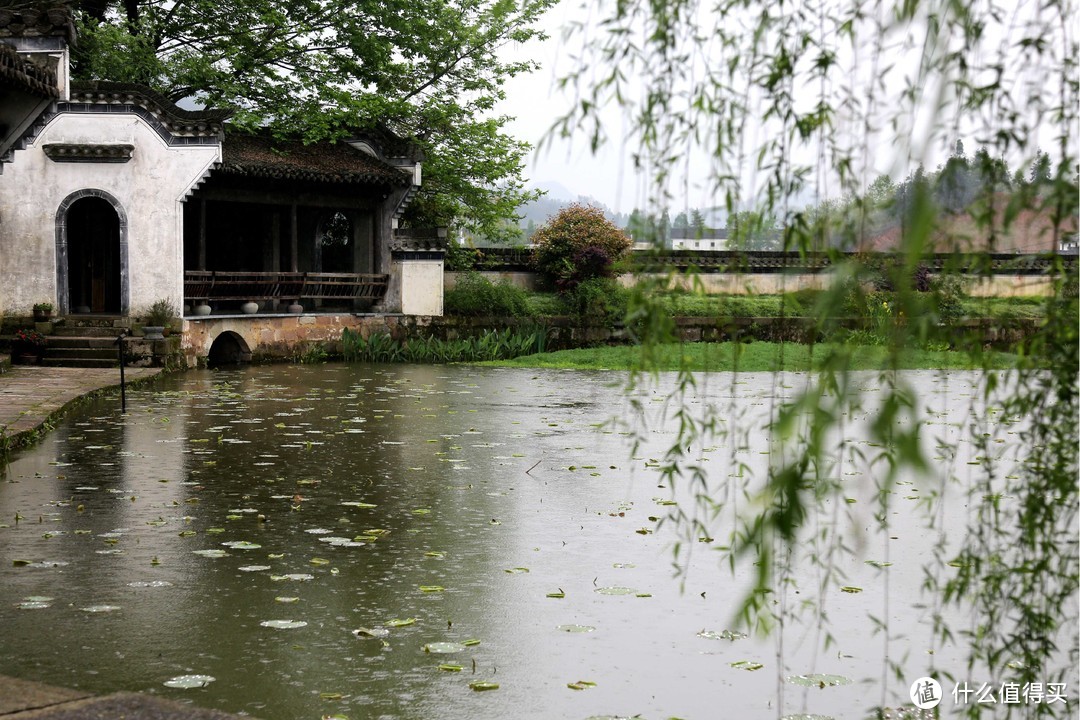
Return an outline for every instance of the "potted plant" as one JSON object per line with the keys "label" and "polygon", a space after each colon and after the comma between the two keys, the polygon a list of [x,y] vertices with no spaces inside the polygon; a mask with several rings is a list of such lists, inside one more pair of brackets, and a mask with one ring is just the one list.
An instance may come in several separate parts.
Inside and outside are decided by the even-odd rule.
{"label": "potted plant", "polygon": [[18,329],[12,338],[12,361],[17,364],[39,364],[46,347],[46,336],[32,329]]}
{"label": "potted plant", "polygon": [[46,302],[33,304],[33,314],[35,322],[42,322],[50,319],[53,315],[54,307],[52,303]]}
{"label": "potted plant", "polygon": [[149,308],[146,314],[146,321],[143,327],[144,338],[152,340],[164,339],[163,333],[165,329],[178,312],[176,306],[169,299],[162,299],[153,303]]}

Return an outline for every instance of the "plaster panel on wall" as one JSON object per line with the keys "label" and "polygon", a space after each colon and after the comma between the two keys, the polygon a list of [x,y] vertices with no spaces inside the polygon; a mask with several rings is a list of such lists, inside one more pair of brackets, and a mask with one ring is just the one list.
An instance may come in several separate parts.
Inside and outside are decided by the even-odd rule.
{"label": "plaster panel on wall", "polygon": [[[135,312],[160,298],[182,299],[182,218],[180,201],[220,156],[219,146],[168,146],[144,120],[132,114],[113,115],[68,113],[56,116],[27,148],[17,152],[0,177],[0,272],[16,280],[0,302],[3,310],[22,310],[41,300],[57,300],[56,263],[57,210],[64,199],[81,190],[94,189],[110,194],[124,208],[128,221],[128,306]],[[135,146],[131,160],[125,163],[53,162],[41,150],[45,144],[113,144],[126,143]]]}

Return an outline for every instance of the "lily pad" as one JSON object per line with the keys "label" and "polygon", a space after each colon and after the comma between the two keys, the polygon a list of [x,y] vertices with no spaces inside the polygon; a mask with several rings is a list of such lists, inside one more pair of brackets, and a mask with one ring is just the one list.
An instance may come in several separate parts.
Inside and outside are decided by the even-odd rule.
{"label": "lily pad", "polygon": [[223,546],[233,548],[231,549],[246,550],[258,549],[263,547],[259,544],[247,541],[231,541],[222,543]]}
{"label": "lily pad", "polygon": [[608,587],[601,587],[594,590],[598,594],[615,596],[624,595],[631,595],[637,593],[635,589],[617,586],[612,586]]}
{"label": "lily pad", "polygon": [[260,626],[278,629],[294,629],[307,626],[308,623],[304,621],[294,620],[269,620],[260,622]]}
{"label": "lily pad", "polygon": [[295,581],[300,581],[300,582],[313,580],[314,576],[309,574],[301,573],[291,573],[293,574],[275,575],[270,576],[272,581],[284,581],[288,580]]}
{"label": "lily pad", "polygon": [[416,620],[415,618],[408,618],[404,619],[392,619],[385,623],[389,627],[393,628],[397,628],[409,626],[415,624]]}
{"label": "lily pad", "polygon": [[755,671],[765,667],[762,663],[746,660],[739,660],[741,661],[730,662],[730,667],[737,669],[742,669],[750,671]]}
{"label": "lily pad", "polygon": [[849,678],[837,675],[816,673],[812,674],[790,676],[785,680],[789,683],[806,687],[817,687],[822,688],[830,686],[839,686],[851,684],[853,681]]}
{"label": "lily pad", "polygon": [[120,606],[104,604],[94,605],[82,607],[79,610],[90,613],[104,613],[117,611],[121,609]]}
{"label": "lily pad", "polygon": [[24,600],[24,601],[16,604],[15,607],[21,610],[31,610],[46,609],[51,607],[51,602],[38,600]]}
{"label": "lily pad", "polygon": [[473,690],[478,692],[496,690],[500,687],[498,683],[483,681],[474,681],[469,683],[469,687]]}
{"label": "lily pad", "polygon": [[423,646],[424,652],[435,654],[451,654],[463,651],[467,648],[462,643],[444,642],[434,642]]}
{"label": "lily pad", "polygon": [[428,593],[437,593],[442,592],[446,589],[444,587],[435,585],[420,585],[419,588],[421,592]]}
{"label": "lily pad", "polygon": [[593,626],[573,624],[567,624],[563,625],[557,626],[557,630],[570,633],[589,633],[597,630]]}
{"label": "lily pad", "polygon": [[207,549],[205,550],[197,550],[192,552],[194,554],[210,558],[219,558],[229,556],[226,551],[218,549]]}
{"label": "lily pad", "polygon": [[215,681],[214,677],[207,675],[184,675],[171,678],[163,683],[166,686],[171,688],[188,689],[204,687],[210,683]]}
{"label": "lily pad", "polygon": [[359,638],[383,638],[389,636],[389,629],[377,627],[375,628],[359,628],[352,631],[353,635]]}
{"label": "lily pad", "polygon": [[574,690],[583,690],[591,688],[596,687],[596,683],[591,681],[580,680],[575,682],[567,684],[567,687]]}
{"label": "lily pad", "polygon": [[282,596],[275,597],[275,602],[286,604],[290,604],[294,603],[299,602],[300,597]]}
{"label": "lily pad", "polygon": [[263,565],[248,565],[237,568],[239,570],[245,572],[259,572],[269,570],[271,569],[271,566]]}
{"label": "lily pad", "polygon": [[438,668],[439,670],[449,672],[460,672],[464,669],[461,665],[450,663],[439,664]]}
{"label": "lily pad", "polygon": [[708,639],[727,640],[732,641],[748,638],[747,634],[735,631],[725,630],[719,632],[702,630],[696,636]]}

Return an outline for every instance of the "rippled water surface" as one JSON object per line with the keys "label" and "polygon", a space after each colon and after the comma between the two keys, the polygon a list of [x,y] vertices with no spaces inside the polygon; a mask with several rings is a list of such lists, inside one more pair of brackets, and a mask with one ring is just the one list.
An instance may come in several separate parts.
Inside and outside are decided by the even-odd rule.
{"label": "rippled water surface", "polygon": [[[330,365],[191,372],[130,394],[125,418],[108,398],[85,407],[8,466],[0,491],[0,673],[98,692],[138,690],[271,720],[310,718],[578,718],[640,715],[647,718],[775,717],[784,712],[860,718],[873,705],[906,703],[908,686],[895,680],[885,655],[911,679],[924,673],[932,649],[939,664],[959,657],[957,649],[932,642],[921,568],[939,537],[925,532],[916,517],[919,477],[898,490],[888,538],[872,531],[870,473],[852,469],[847,507],[824,507],[815,522],[857,527],[836,579],[801,565],[785,603],[793,611],[804,594],[824,600],[827,624],[812,614],[769,639],[745,638],[733,614],[750,570],[732,575],[707,537],[679,557],[686,574],[674,577],[672,526],[656,522],[673,508],[654,466],[671,430],[647,429],[636,452],[624,430],[602,423],[628,413],[619,376],[613,374],[450,367]],[[712,376],[691,404],[713,402],[731,428],[758,418],[805,376]],[[963,432],[954,426],[969,408],[970,376],[911,375],[936,410],[934,429],[964,457]],[[759,473],[767,461],[768,438],[758,433],[687,450],[719,488],[740,462]],[[811,673],[834,675],[852,684],[800,687],[786,678]],[[662,392],[641,397],[654,410]],[[499,685],[487,691],[471,688],[476,681]]]}

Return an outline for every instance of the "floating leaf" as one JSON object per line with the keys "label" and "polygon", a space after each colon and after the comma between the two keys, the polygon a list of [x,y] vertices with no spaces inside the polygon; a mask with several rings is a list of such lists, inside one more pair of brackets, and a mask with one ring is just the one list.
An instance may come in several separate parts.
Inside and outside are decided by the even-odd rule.
{"label": "floating leaf", "polygon": [[434,642],[423,646],[424,652],[435,654],[451,654],[463,651],[467,648],[461,643],[445,642]]}
{"label": "floating leaf", "polygon": [[584,690],[590,688],[596,687],[596,682],[580,680],[575,682],[567,684],[567,687],[574,690]]}
{"label": "floating leaf", "polygon": [[863,588],[852,586],[844,586],[839,589],[843,592],[853,594],[861,593]]}
{"label": "floating leaf", "polygon": [[352,631],[353,635],[359,638],[383,638],[389,636],[389,629],[376,627],[378,628],[359,628]]}
{"label": "floating leaf", "polygon": [[378,505],[374,504],[356,501],[345,501],[340,503],[342,506],[353,507],[361,509],[373,509],[378,507]]}
{"label": "floating leaf", "polygon": [[32,610],[45,609],[51,607],[51,603],[46,601],[36,600],[26,600],[15,605],[16,608],[22,610]]}
{"label": "floating leaf", "polygon": [[246,572],[259,572],[269,570],[271,569],[271,566],[261,565],[246,565],[238,568],[238,570]]}
{"label": "floating leaf", "polygon": [[511,574],[521,574],[530,572],[528,568],[522,567],[513,567],[515,568],[506,569],[505,572]]}
{"label": "floating leaf", "polygon": [[730,663],[730,667],[737,669],[744,669],[750,671],[755,671],[764,667],[764,665],[757,662],[746,660],[741,660]]}
{"label": "floating leaf", "polygon": [[547,598],[561,599],[565,598],[565,592],[561,590],[557,592],[553,592],[545,594]]}
{"label": "floating leaf", "polygon": [[612,586],[608,587],[595,588],[594,592],[604,595],[628,595],[635,594],[637,591],[631,588],[616,586]]}
{"label": "floating leaf", "polygon": [[733,641],[748,638],[747,634],[735,631],[725,630],[719,632],[702,630],[696,636],[708,639],[726,640]]}
{"label": "floating leaf", "polygon": [[100,605],[93,605],[79,608],[81,610],[90,613],[104,613],[118,611],[122,607],[114,605],[102,604]]}
{"label": "floating leaf", "polygon": [[461,665],[449,663],[439,664],[438,669],[447,672],[460,672],[464,669]]}
{"label": "floating leaf", "polygon": [[163,580],[157,580],[153,581],[136,581],[128,583],[128,587],[145,588],[169,587],[173,585],[171,582]]}
{"label": "floating leaf", "polygon": [[420,585],[419,588],[421,592],[428,593],[437,593],[442,592],[446,589],[444,587],[435,585]]}
{"label": "floating leaf", "polygon": [[279,596],[275,597],[275,602],[284,604],[288,604],[295,603],[299,601],[299,597],[283,596]]}
{"label": "floating leaf", "polygon": [[484,691],[496,690],[500,687],[498,683],[483,681],[474,681],[468,684],[472,690],[479,692]]}
{"label": "floating leaf", "polygon": [[207,549],[205,550],[199,550],[193,551],[193,554],[211,558],[221,558],[229,555],[226,551],[218,549]]}
{"label": "floating leaf", "polygon": [[276,575],[272,575],[270,580],[277,581],[283,581],[287,580],[298,581],[309,581],[314,579],[314,575],[299,573],[292,573],[294,574]]}
{"label": "floating leaf", "polygon": [[481,641],[478,639],[472,638],[474,639],[469,639],[462,641],[462,645],[466,647],[472,647],[481,644]]}
{"label": "floating leaf", "polygon": [[321,692],[319,695],[320,699],[327,700],[340,700],[344,698],[344,696],[342,693],[332,692]]}
{"label": "floating leaf", "polygon": [[247,541],[233,541],[221,543],[223,546],[233,548],[231,549],[248,550],[258,549],[263,547],[259,544]]}
{"label": "floating leaf", "polygon": [[408,618],[404,619],[392,619],[386,623],[387,626],[393,628],[397,628],[409,626],[415,624],[416,620],[415,618]]}
{"label": "floating leaf", "polygon": [[817,687],[822,688],[830,686],[839,686],[851,684],[853,681],[846,677],[837,675],[816,673],[812,674],[790,676],[785,680],[789,683],[806,687]]}
{"label": "floating leaf", "polygon": [[882,568],[892,566],[891,562],[878,561],[872,560],[868,560],[864,563],[873,567]]}
{"label": "floating leaf", "polygon": [[330,561],[327,559],[319,557],[314,557],[309,560],[310,564],[317,566],[322,566],[329,565]]}
{"label": "floating leaf", "polygon": [[171,678],[163,683],[166,686],[171,688],[188,689],[204,687],[210,683],[215,681],[214,677],[207,675],[184,675]]}
{"label": "floating leaf", "polygon": [[566,624],[564,625],[557,626],[557,630],[570,633],[589,633],[595,631],[595,627],[586,625],[570,624]]}
{"label": "floating leaf", "polygon": [[260,622],[260,626],[278,629],[293,629],[307,626],[308,623],[304,621],[294,620],[269,620]]}

